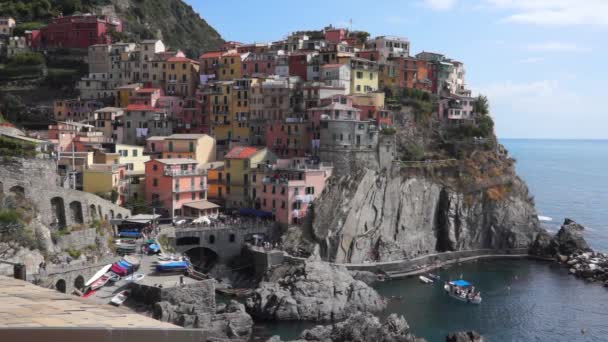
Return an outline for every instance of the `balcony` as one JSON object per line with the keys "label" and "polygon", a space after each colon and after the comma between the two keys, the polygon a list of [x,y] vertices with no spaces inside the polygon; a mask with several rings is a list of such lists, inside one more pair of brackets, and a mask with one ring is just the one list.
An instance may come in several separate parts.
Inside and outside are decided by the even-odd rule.
{"label": "balcony", "polygon": [[177,187],[174,188],[172,192],[175,193],[195,192],[198,192],[207,191],[207,186],[201,185],[198,186],[190,187],[183,188]]}
{"label": "balcony", "polygon": [[185,176],[198,176],[203,175],[205,174],[203,170],[165,170],[164,172],[164,176],[176,177]]}

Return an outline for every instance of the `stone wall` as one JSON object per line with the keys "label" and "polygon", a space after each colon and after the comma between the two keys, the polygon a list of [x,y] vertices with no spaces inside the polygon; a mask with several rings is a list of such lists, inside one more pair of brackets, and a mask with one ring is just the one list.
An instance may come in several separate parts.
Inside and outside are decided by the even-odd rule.
{"label": "stone wall", "polygon": [[96,243],[97,232],[95,228],[91,228],[78,231],[73,231],[66,235],[61,236],[56,240],[56,246],[62,250],[66,249],[71,248],[79,250],[91,245],[95,245]]}
{"label": "stone wall", "polygon": [[86,224],[98,218],[108,219],[131,216],[129,210],[116,205],[93,194],[65,188],[58,186],[59,182],[56,172],[56,165],[54,161],[49,159],[14,159],[9,161],[0,160],[0,193],[5,200],[7,196],[24,196],[33,202],[39,214],[40,219],[43,224],[55,229],[76,225]]}

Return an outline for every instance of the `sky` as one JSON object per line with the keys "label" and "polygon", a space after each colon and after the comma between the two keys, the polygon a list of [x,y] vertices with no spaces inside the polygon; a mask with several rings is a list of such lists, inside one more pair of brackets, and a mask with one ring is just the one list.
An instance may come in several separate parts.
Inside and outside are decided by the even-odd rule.
{"label": "sky", "polygon": [[304,29],[321,29],[330,24],[340,27],[349,27],[352,19],[352,29],[369,31],[372,35],[395,35],[407,37],[411,43],[411,55],[425,51],[439,52],[465,63],[467,85],[474,93],[488,95],[499,138],[608,139],[608,109],[603,100],[608,94],[608,0],[346,0],[309,0],[305,1],[275,0],[254,1],[246,0],[185,0],[227,40],[246,42],[265,42],[281,39],[291,32]]}

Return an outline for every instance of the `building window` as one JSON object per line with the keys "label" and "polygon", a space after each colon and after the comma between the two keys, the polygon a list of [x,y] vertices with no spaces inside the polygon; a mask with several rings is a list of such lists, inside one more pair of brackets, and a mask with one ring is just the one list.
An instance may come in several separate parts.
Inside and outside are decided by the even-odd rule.
{"label": "building window", "polygon": [[173,142],[169,142],[169,152],[173,152]]}
{"label": "building window", "polygon": [[214,235],[210,235],[208,239],[208,240],[210,244],[214,244],[215,240],[215,236]]}
{"label": "building window", "polygon": [[267,191],[266,185],[263,185],[263,193],[266,193]]}
{"label": "building window", "polygon": [[132,156],[134,157],[138,157],[138,151],[137,149],[133,149],[132,152]]}
{"label": "building window", "polygon": [[284,201],[282,201],[281,205],[281,209],[285,209],[286,205],[286,202]]}
{"label": "building window", "polygon": [[189,152],[194,152],[194,144],[193,142],[189,142]]}
{"label": "building window", "polygon": [[157,171],[158,170],[158,166],[157,165],[153,165],[152,167],[153,171]]}
{"label": "building window", "polygon": [[175,200],[178,201],[180,200],[180,195],[178,194],[175,195]]}
{"label": "building window", "polygon": [[272,201],[272,209],[275,209],[276,207],[276,202],[274,198]]}
{"label": "building window", "polygon": [[196,200],[196,193],[193,192],[191,196],[192,200]]}
{"label": "building window", "polygon": [[235,242],[236,238],[235,234],[233,233],[232,232],[229,236],[229,242]]}
{"label": "building window", "polygon": [[154,178],[153,181],[153,186],[156,187],[158,186],[158,179]]}

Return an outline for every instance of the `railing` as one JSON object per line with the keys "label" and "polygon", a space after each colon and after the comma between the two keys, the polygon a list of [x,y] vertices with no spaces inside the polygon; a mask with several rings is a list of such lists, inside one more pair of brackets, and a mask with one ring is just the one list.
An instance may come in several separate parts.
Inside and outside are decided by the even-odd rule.
{"label": "railing", "polygon": [[204,175],[204,171],[200,170],[165,170],[164,173],[165,176],[191,176]]}

